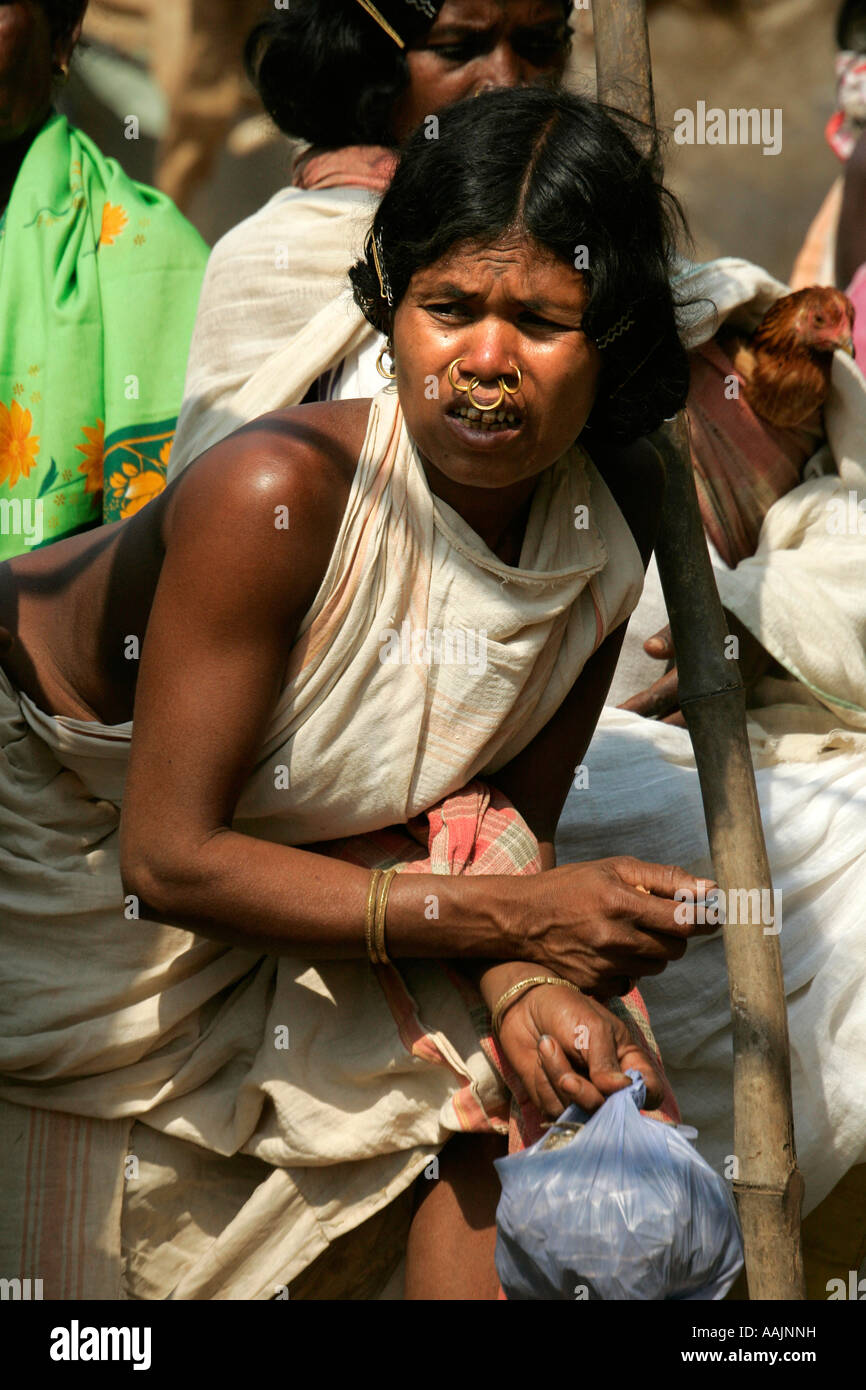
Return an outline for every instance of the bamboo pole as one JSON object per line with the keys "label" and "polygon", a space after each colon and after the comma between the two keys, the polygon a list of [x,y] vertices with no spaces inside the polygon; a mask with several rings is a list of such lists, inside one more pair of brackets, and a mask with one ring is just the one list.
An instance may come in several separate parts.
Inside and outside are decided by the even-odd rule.
{"label": "bamboo pole", "polygon": [[[651,438],[664,463],[666,484],[656,555],[677,655],[680,702],[693,743],[715,876],[729,905],[732,891],[771,890],[771,881],[746,726],[744,690],[737,665],[725,656],[726,624],[707,549],[691,468],[687,419],[684,412]],[[733,1024],[735,1190],[743,1233],[749,1295],[752,1300],[803,1299],[805,1295],[800,1226],[803,1181],[797,1167],[793,1128],[788,1027],[779,938],[759,922],[724,925],[724,936]],[[595,0],[594,19],[599,99],[625,108],[645,119],[654,111],[645,0]],[[617,53],[628,82],[620,85],[616,72]],[[643,96],[628,100],[636,82]]]}
{"label": "bamboo pole", "polygon": [[653,124],[655,119],[648,30],[645,3],[628,0],[619,4],[616,0],[593,0],[593,20],[597,91],[599,100],[628,111],[637,118]]}
{"label": "bamboo pole", "polygon": [[[677,656],[680,703],[687,722],[698,769],[714,874],[730,905],[732,890],[770,889],[771,883],[746,725],[744,689],[735,663],[725,656],[726,623],[713,576],[690,465],[686,415],[651,437],[665,464],[666,489],[656,554]],[[805,1298],[800,1232],[803,1183],[796,1163],[792,1111],[789,1039],[779,937],[760,920],[723,927],[733,1025],[734,1154],[738,1167],[733,1183],[743,1231],[749,1295],[753,1300]]]}

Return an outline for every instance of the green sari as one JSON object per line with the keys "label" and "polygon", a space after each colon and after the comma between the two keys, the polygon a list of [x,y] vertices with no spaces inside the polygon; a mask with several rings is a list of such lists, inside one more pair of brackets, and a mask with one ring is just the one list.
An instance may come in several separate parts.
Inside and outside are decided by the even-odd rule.
{"label": "green sari", "polygon": [[187,356],[208,250],[200,236],[164,195],[132,180],[62,116],[53,114],[36,137],[19,171],[0,229],[0,560],[97,525],[132,515],[161,491],[183,389]]}

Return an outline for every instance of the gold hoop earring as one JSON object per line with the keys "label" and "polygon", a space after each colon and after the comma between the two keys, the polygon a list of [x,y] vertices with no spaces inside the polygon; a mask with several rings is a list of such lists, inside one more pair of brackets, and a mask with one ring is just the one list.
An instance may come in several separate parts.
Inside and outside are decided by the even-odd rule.
{"label": "gold hoop earring", "polygon": [[483,413],[497,410],[502,404],[505,398],[506,392],[502,378],[498,378],[499,384],[499,395],[496,401],[491,404],[483,404],[478,402],[472,394],[474,389],[481,384],[477,377],[473,377],[467,390],[468,394],[468,398],[473,407]]}
{"label": "gold hoop earring", "polygon": [[466,393],[472,388],[460,384],[454,380],[453,373],[455,367],[465,359],[460,357],[450,363],[447,372],[448,381],[454,390],[462,393]]}
{"label": "gold hoop earring", "polygon": [[521,388],[523,379],[521,370],[519,365],[511,363],[514,373],[517,377],[517,385],[514,387],[509,387],[503,378],[499,378],[500,383],[506,394],[510,396],[516,395]]}
{"label": "gold hoop earring", "polygon": [[[389,340],[381,350],[377,358],[376,364],[376,368],[380,375],[387,380],[392,381],[396,378],[396,371],[393,348]],[[383,360],[386,355],[390,356],[391,360],[391,369],[387,371],[383,365]]]}

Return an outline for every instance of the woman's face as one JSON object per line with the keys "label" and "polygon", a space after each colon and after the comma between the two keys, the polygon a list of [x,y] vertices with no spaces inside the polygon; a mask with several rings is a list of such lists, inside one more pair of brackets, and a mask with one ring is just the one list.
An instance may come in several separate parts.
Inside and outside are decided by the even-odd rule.
{"label": "woman's face", "polygon": [[48,20],[42,5],[32,0],[0,0],[0,144],[16,140],[44,120],[51,106],[55,64],[69,61],[74,44],[74,38],[62,43],[53,41]]}
{"label": "woman's face", "polygon": [[[601,365],[600,353],[580,328],[588,296],[581,274],[527,237],[509,237],[487,247],[459,245],[439,261],[415,274],[395,314],[393,337],[397,386],[407,427],[423,455],[449,480],[468,487],[503,488],[530,479],[551,465],[571,446],[584,427],[595,401]],[[491,405],[500,396],[500,378],[512,389],[518,382],[517,367],[522,375],[518,391],[505,397],[495,412],[484,413],[473,406],[464,388],[476,377],[472,396],[481,405]],[[497,420],[502,411],[516,417],[515,422]],[[449,365],[459,357],[460,361],[449,378]],[[496,428],[483,423],[496,418]]]}
{"label": "woman's face", "polygon": [[422,43],[406,52],[411,84],[397,102],[394,118],[395,136],[401,142],[428,116],[465,97],[489,88],[513,87],[547,80],[558,84],[563,75],[567,54],[567,25],[562,0],[446,0]]}

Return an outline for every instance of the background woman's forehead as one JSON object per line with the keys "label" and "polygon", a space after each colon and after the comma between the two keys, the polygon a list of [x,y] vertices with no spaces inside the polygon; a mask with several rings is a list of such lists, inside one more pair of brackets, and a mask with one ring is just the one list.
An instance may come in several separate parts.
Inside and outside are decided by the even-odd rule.
{"label": "background woman's forehead", "polygon": [[[534,24],[548,21],[553,17],[570,13],[572,6],[571,0],[443,0],[437,7],[437,19],[442,24],[454,22],[468,22],[476,24],[498,20],[503,17],[525,20]],[[397,0],[397,6],[411,4],[413,0]]]}
{"label": "background woman's forehead", "polygon": [[479,33],[510,23],[529,28],[567,17],[572,7],[572,0],[375,0],[357,0],[358,5],[403,49],[424,40],[433,29],[446,38],[453,32],[466,29]]}

